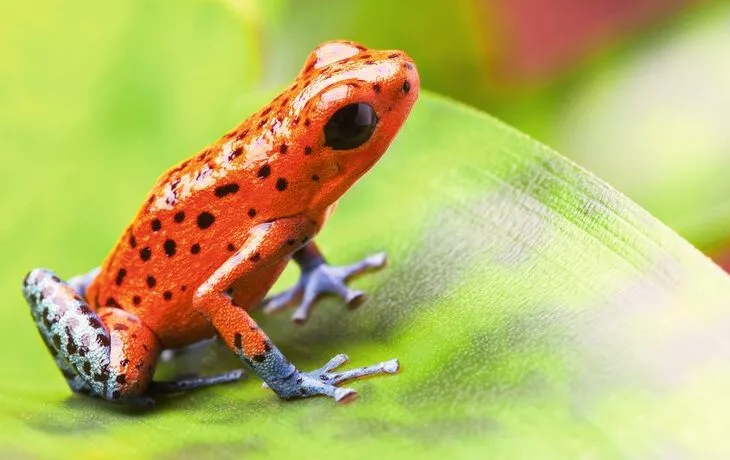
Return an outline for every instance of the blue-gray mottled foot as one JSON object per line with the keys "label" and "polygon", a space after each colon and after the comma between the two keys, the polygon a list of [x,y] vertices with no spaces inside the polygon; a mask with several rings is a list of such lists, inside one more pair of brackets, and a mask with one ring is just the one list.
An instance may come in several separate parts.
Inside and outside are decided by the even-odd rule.
{"label": "blue-gray mottled foot", "polygon": [[[322,367],[311,372],[298,372],[292,376],[291,383],[286,385],[290,388],[280,388],[279,394],[286,399],[303,398],[321,395],[332,397],[339,403],[347,403],[357,398],[357,392],[349,388],[341,388],[336,385],[352,380],[380,374],[396,374],[399,370],[399,363],[397,358],[370,366],[336,372],[335,370],[350,359],[344,354],[338,354]],[[265,383],[263,387],[269,387]]]}
{"label": "blue-gray mottled foot", "polygon": [[345,283],[358,275],[377,270],[385,266],[387,260],[384,252],[376,253],[354,264],[340,267],[327,265],[315,247],[307,246],[295,254],[294,259],[300,265],[302,272],[300,278],[295,286],[265,300],[263,307],[265,313],[271,313],[300,302],[292,318],[295,323],[305,323],[315,302],[321,296],[327,294],[333,294],[343,299],[350,307],[354,308],[364,301],[365,295],[362,291],[349,289]]}

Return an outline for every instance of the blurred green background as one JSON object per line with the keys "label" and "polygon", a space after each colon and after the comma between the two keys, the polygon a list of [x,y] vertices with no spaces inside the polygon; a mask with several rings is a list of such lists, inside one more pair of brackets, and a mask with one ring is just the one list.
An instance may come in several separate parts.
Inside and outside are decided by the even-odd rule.
{"label": "blurred green background", "polygon": [[[140,3],[128,1],[90,7],[84,2],[42,2],[42,6],[22,6],[5,1],[2,7],[0,99],[2,106],[2,155],[9,170],[27,152],[46,151],[49,157],[38,157],[39,162],[64,162],[36,143],[89,144],[117,158],[122,171],[141,146],[154,148],[173,126],[189,127],[179,135],[179,145],[159,145],[168,164],[209,141],[210,128],[231,125],[291,79],[306,54],[323,39],[350,38],[374,47],[405,49],[418,63],[424,87],[488,111],[568,156],[632,198],[702,250],[721,259],[730,234],[730,182],[723,177],[730,166],[730,132],[726,127],[730,104],[730,62],[725,58],[730,28],[730,6],[725,2],[678,0],[464,0],[436,2],[374,0],[345,2],[322,0],[201,0],[194,18],[203,28],[215,21],[238,20],[228,28],[219,27],[182,49],[173,38],[190,5],[182,2],[179,15],[153,21],[162,2]],[[149,90],[166,77],[165,70],[185,60],[190,53],[199,53],[212,64],[189,77],[208,91],[179,94],[172,84],[164,95]],[[97,101],[79,101],[61,114],[48,112],[53,101],[72,91],[92,87]],[[121,185],[128,180],[149,183],[155,168],[107,185],[115,193],[125,193]],[[245,66],[222,69],[213,66],[228,53],[244,58]],[[237,49],[222,48],[221,34],[238,34]],[[141,46],[155,46],[145,63],[133,52]],[[229,94],[229,104],[210,109],[217,94]],[[0,185],[5,193],[18,188],[10,181]],[[104,28],[94,26],[95,18],[105,17]],[[78,231],[94,233],[87,226]]]}
{"label": "blurred green background", "polygon": [[463,0],[428,3],[413,1],[392,2],[385,0],[337,2],[311,0],[282,2],[265,29],[263,44],[272,54],[265,62],[264,76],[267,81],[282,82],[297,69],[297,57],[320,41],[332,37],[348,37],[374,46],[406,49],[418,63],[424,86],[492,113],[571,158],[629,196],[704,251],[719,258],[730,236],[730,182],[725,177],[730,168],[730,60],[726,59],[730,35],[730,5],[726,2],[674,0]]}
{"label": "blurred green background", "polygon": [[[311,421],[312,413],[331,414],[327,400],[296,406],[277,405],[247,382],[246,392],[216,390],[171,403],[153,422],[114,413],[70,397],[38,340],[17,290],[24,271],[37,265],[56,267],[64,277],[83,271],[110,248],[157,176],[167,167],[201,148],[262,104],[293,77],[308,52],[324,39],[349,38],[376,48],[403,48],[417,61],[424,87],[494,114],[578,162],[632,198],[707,253],[722,259],[730,234],[730,204],[728,200],[730,64],[726,58],[730,27],[730,4],[676,0],[457,0],[452,2],[281,0],[135,0],[112,2],[41,0],[32,3],[0,2],[0,153],[2,160],[0,244],[3,250],[0,290],[11,298],[0,322],[4,371],[12,376],[0,382],[8,420],[25,422],[4,431],[5,439],[28,435],[35,451],[54,452],[56,439],[69,439],[93,453],[97,424],[110,429],[102,441],[112,449],[122,449],[130,434],[148,433],[140,449],[156,452],[181,441],[215,438],[216,428],[206,417],[227,415],[234,427],[266,423],[269,434]],[[501,453],[523,444],[526,453],[538,451],[551,426],[564,443],[552,453],[592,448],[606,452],[631,435],[606,432],[632,418],[636,407],[656,410],[668,401],[622,387],[630,396],[623,406],[595,397],[605,407],[573,419],[562,378],[579,362],[590,371],[583,388],[602,392],[602,341],[616,333],[633,350],[654,346],[686,324],[681,307],[665,328],[651,329],[655,318],[648,314],[636,327],[627,311],[615,316],[615,330],[595,332],[597,357],[581,360],[572,355],[581,346],[563,346],[564,324],[573,324],[573,310],[558,314],[541,304],[535,313],[525,296],[586,310],[581,298],[605,300],[594,291],[635,280],[634,262],[649,279],[649,293],[614,297],[614,304],[637,306],[643,295],[664,294],[675,277],[649,271],[648,236],[655,237],[661,255],[668,245],[694,279],[666,302],[689,306],[706,285],[716,301],[728,286],[681,244],[646,222],[633,208],[573,170],[558,170],[563,176],[534,177],[522,170],[496,171],[494,177],[523,180],[536,201],[558,212],[555,221],[535,219],[544,233],[531,234],[506,212],[504,230],[529,238],[543,253],[543,280],[508,247],[493,257],[516,272],[487,264],[480,273],[464,269],[442,286],[437,283],[423,303],[460,307],[455,316],[470,334],[454,336],[459,324],[443,329],[437,307],[411,320],[419,326],[392,339],[368,341],[385,321],[401,318],[387,312],[392,286],[381,291],[379,309],[364,311],[366,328],[349,318],[346,331],[361,338],[360,359],[382,357],[395,344],[412,353],[411,362],[432,363],[402,377],[408,385],[366,383],[370,398],[348,412],[336,412],[332,420],[354,423],[347,435],[370,428],[378,438],[415,439],[422,446],[436,435],[467,436],[476,447],[493,426],[479,411],[499,415],[504,426],[531,429],[533,444],[502,436]],[[462,154],[463,158],[511,168],[519,159],[539,173],[554,173],[552,163],[534,165],[520,156],[544,159],[542,149],[481,115],[426,97],[390,160],[368,184],[383,185],[385,175],[408,169],[411,182],[446,167],[436,156]],[[481,406],[464,397],[446,409],[457,389],[432,406],[421,380],[441,362],[428,355],[471,346],[473,372],[460,375],[469,388],[481,391]],[[323,236],[342,259],[379,248],[360,218],[379,212],[359,188]],[[319,317],[312,332],[298,332],[288,345],[300,363],[317,364],[333,348],[351,343],[329,331],[326,316]],[[714,420],[703,411],[723,388],[697,384],[692,392],[676,392],[673,407]],[[423,223],[417,215],[407,228],[389,232],[398,261],[411,263],[425,273],[437,268],[406,258]],[[564,228],[557,224],[582,203],[581,186],[611,200],[620,215],[585,212]],[[407,404],[426,406],[434,420],[445,414],[467,422],[450,431],[446,425],[417,426]],[[670,416],[649,422],[636,419],[637,433],[649,423],[662,435],[697,420],[667,409]],[[389,414],[392,432],[380,432],[378,398],[401,398]],[[495,319],[472,310],[488,304],[493,292],[483,293],[486,278],[500,294]],[[586,280],[561,270],[557,254],[575,256]],[[472,174],[456,175],[476,195],[490,181],[462,166]],[[256,452],[263,440],[248,438],[226,451]],[[196,431],[154,441],[159,432],[181,430],[194,418]],[[420,347],[428,333],[444,338],[443,351]],[[284,317],[272,321],[279,337],[292,336]],[[318,439],[304,431],[296,440],[316,452]],[[418,161],[418,152],[428,152],[428,164],[409,169],[394,166]],[[482,367],[481,353],[491,351],[495,367]],[[705,437],[690,437],[688,444],[703,452]],[[398,307],[405,308],[414,293],[400,292]],[[453,222],[469,222],[463,209],[455,208]],[[693,345],[706,336],[700,327],[690,335]],[[553,294],[553,272],[565,283]],[[382,218],[395,220],[401,209],[393,208]],[[439,232],[423,243],[439,242],[446,238]],[[384,278],[375,278],[364,285],[375,289]],[[394,272],[410,283],[412,271]],[[659,350],[685,350],[681,342]],[[606,211],[598,198],[587,205]],[[460,134],[457,121],[468,125],[469,132]],[[443,200],[453,206],[457,200],[445,193]],[[719,323],[708,312],[701,321]],[[504,164],[493,158],[504,150]],[[621,232],[602,231],[622,224]],[[417,192],[401,194],[415,201]],[[604,265],[594,266],[595,253]]]}

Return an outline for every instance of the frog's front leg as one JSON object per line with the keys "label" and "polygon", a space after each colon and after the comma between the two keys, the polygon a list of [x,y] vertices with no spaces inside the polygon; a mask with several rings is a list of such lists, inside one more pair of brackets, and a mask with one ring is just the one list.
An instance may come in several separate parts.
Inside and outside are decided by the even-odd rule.
{"label": "frog's front leg", "polygon": [[[294,216],[259,225],[250,232],[244,245],[220,267],[210,277],[196,292],[192,305],[208,319],[226,345],[281,397],[287,399],[323,395],[332,397],[339,402],[348,401],[356,395],[354,390],[336,387],[341,383],[348,380],[383,373],[395,373],[398,369],[398,362],[393,360],[368,367],[335,373],[333,369],[346,361],[345,355],[339,355],[324,367],[312,372],[301,372],[289,362],[246,311],[261,299],[283,268],[292,249],[287,242],[293,239],[311,238],[316,230],[316,224],[304,217]],[[226,293],[230,286],[234,287],[233,298]]]}
{"label": "frog's front leg", "polygon": [[373,254],[356,263],[346,266],[329,266],[314,241],[310,243],[295,252],[293,258],[300,268],[301,272],[300,278],[296,285],[264,301],[264,313],[270,313],[280,310],[301,300],[297,309],[292,317],[293,322],[302,323],[308,319],[311,309],[317,299],[323,294],[333,294],[339,296],[351,307],[356,307],[364,300],[365,295],[362,291],[349,289],[345,283],[358,275],[380,269],[386,264],[386,256],[384,252]]}

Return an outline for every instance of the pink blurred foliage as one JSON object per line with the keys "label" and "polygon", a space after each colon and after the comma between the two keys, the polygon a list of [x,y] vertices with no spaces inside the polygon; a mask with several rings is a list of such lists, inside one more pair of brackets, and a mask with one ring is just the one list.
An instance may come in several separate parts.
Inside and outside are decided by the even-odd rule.
{"label": "pink blurred foliage", "polygon": [[703,0],[484,0],[490,3],[501,38],[501,56],[496,63],[499,76],[507,80],[541,80],[559,72],[587,55],[595,49],[655,23],[677,12],[689,4],[698,3]]}

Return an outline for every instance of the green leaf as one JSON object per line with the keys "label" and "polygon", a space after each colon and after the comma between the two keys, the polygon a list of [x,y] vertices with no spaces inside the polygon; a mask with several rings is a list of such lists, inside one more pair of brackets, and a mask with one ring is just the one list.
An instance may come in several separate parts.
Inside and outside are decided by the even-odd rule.
{"label": "green leaf", "polygon": [[[354,283],[371,294],[369,301],[353,312],[334,299],[320,302],[307,326],[294,326],[285,315],[259,319],[288,357],[304,370],[319,366],[337,352],[348,352],[356,366],[397,356],[403,364],[402,374],[353,383],[361,398],[343,407],[323,398],[285,403],[261,387],[257,378],[161,400],[156,411],[137,413],[88,398],[71,395],[40,342],[18,288],[24,272],[35,265],[51,266],[66,277],[99,263],[161,169],[226,130],[240,102],[228,98],[246,87],[220,68],[243,69],[247,60],[233,14],[210,3],[157,2],[140,17],[130,10],[103,21],[119,21],[116,38],[104,43],[76,72],[97,70],[84,84],[71,69],[54,73],[56,92],[39,70],[54,57],[35,53],[31,31],[18,30],[14,44],[39,59],[26,61],[21,51],[8,58],[3,79],[26,95],[0,112],[12,132],[0,139],[9,173],[0,191],[4,221],[0,234],[3,257],[0,284],[7,298],[0,327],[0,457],[268,457],[421,458],[464,457],[553,458],[638,456],[729,456],[725,435],[730,410],[729,278],[686,242],[613,189],[536,142],[488,116],[426,92],[403,131],[376,168],[348,193],[319,239],[331,262],[346,263],[383,248],[389,253],[391,266]],[[95,14],[77,6],[66,12],[85,25]],[[218,54],[194,45],[215,32]],[[90,28],[81,28],[70,41],[83,49]],[[185,59],[159,60],[163,50],[178,52],[188,49]],[[148,105],[158,115],[135,122]],[[278,287],[292,282],[296,273],[288,272]],[[180,98],[197,101],[188,113]],[[234,363],[223,350],[219,364]],[[161,26],[165,19],[176,18],[174,26]]]}
{"label": "green leaf", "polygon": [[550,108],[557,118],[535,113],[536,119],[551,120],[553,126],[547,128],[546,142],[562,151],[571,152],[574,159],[631,197],[702,250],[709,251],[726,244],[730,236],[730,184],[725,176],[730,164],[730,138],[727,134],[727,114],[730,109],[730,63],[724,57],[730,37],[730,3],[718,2],[706,4],[672,24],[657,31],[641,43],[626,47],[609,62],[581,75],[571,94],[562,94],[563,105]]}

